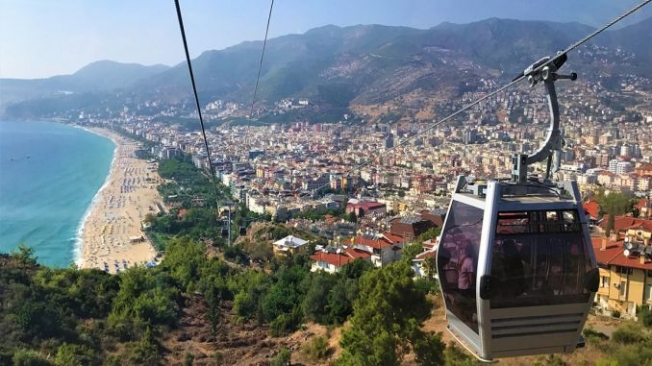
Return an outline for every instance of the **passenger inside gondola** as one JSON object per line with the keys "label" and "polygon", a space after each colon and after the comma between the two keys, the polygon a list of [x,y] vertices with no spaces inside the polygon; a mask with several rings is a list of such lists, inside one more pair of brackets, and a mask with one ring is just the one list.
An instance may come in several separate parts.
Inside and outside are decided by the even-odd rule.
{"label": "passenger inside gondola", "polygon": [[[492,297],[491,308],[561,304],[571,302],[582,302],[589,292],[584,287],[584,275],[589,269],[585,246],[576,212],[570,211],[530,211],[528,212],[508,212],[500,213],[496,229],[496,237],[493,249],[491,274],[500,284],[500,288]],[[528,231],[521,231],[519,227],[527,227]]]}
{"label": "passenger inside gondola", "polygon": [[467,240],[467,244],[464,248],[463,254],[458,263],[458,283],[457,287],[460,294],[465,297],[475,297],[475,252],[473,244]]}
{"label": "passenger inside gondola", "polygon": [[524,268],[521,256],[514,240],[505,240],[502,246],[503,256],[503,265],[504,277],[502,281],[502,290],[503,296],[510,297],[517,297],[525,292]]}
{"label": "passenger inside gondola", "polygon": [[438,262],[437,264],[438,268],[443,269],[442,273],[439,277],[440,285],[445,301],[454,302],[454,297],[450,294],[456,289],[457,283],[457,279],[450,275],[456,273],[456,269],[451,269],[449,265],[451,258],[451,253],[446,247],[440,246],[438,250]]}
{"label": "passenger inside gondola", "polygon": [[438,270],[443,294],[447,309],[456,317],[474,331],[478,332],[477,314],[476,283],[479,247],[483,216],[483,211],[477,208],[457,202],[454,202],[448,216],[439,247],[438,260]]}

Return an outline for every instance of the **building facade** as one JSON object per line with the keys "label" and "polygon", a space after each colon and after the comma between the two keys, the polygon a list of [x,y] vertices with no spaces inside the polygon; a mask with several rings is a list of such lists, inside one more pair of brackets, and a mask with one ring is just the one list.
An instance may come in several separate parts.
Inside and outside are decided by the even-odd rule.
{"label": "building facade", "polygon": [[600,271],[600,286],[595,300],[597,308],[608,314],[635,318],[638,307],[645,306],[652,307],[652,244],[650,240],[652,233],[652,220],[638,220],[627,227],[619,227],[617,219],[615,227],[616,234],[609,238],[594,238],[593,242]]}

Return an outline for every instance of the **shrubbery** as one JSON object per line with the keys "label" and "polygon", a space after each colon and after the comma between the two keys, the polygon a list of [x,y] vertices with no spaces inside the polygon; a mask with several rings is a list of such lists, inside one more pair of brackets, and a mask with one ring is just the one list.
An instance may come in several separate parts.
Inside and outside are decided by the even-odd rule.
{"label": "shrubbery", "polygon": [[592,343],[599,343],[602,341],[608,340],[609,338],[606,334],[596,331],[590,327],[586,327],[582,332],[587,342]]}
{"label": "shrubbery", "polygon": [[647,306],[643,306],[638,309],[637,314],[639,320],[642,325],[649,328],[652,328],[652,310]]}
{"label": "shrubbery", "polygon": [[330,349],[327,338],[319,336],[315,338],[311,341],[303,346],[301,351],[310,361],[315,362],[321,361],[327,357],[330,351]]}

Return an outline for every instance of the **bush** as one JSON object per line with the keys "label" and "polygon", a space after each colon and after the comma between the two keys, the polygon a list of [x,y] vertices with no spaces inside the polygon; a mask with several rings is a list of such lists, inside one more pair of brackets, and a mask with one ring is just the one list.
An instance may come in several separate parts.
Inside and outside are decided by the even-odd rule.
{"label": "bush", "polygon": [[187,351],[186,351],[184,355],[184,359],[183,364],[185,366],[192,366],[194,361],[194,355],[191,353]]}
{"label": "bush", "polygon": [[478,364],[475,358],[467,354],[454,343],[450,342],[444,351],[445,366],[473,366]]}
{"label": "bush", "polygon": [[239,245],[231,245],[224,248],[224,257],[228,260],[235,263],[243,265],[248,264],[248,258],[246,254]]}
{"label": "bush", "polygon": [[86,365],[97,364],[98,360],[93,351],[93,350],[86,346],[82,345],[63,343],[58,349],[54,359],[54,364],[58,366],[77,365]]}
{"label": "bush", "polygon": [[109,356],[104,363],[103,366],[121,366],[121,364],[118,356]]}
{"label": "bush", "polygon": [[607,335],[601,332],[595,330],[591,328],[586,328],[583,330],[583,334],[587,341],[587,342],[592,343],[598,343],[605,340],[608,340],[609,338]]}
{"label": "bush", "polygon": [[19,349],[13,356],[12,360],[14,366],[47,366],[52,365],[46,358],[36,351],[24,349]]}
{"label": "bush", "polygon": [[643,306],[638,309],[638,319],[641,324],[646,327],[652,327],[652,311],[649,307],[645,306]]}
{"label": "bush", "polygon": [[615,310],[611,312],[612,316],[612,317],[619,318],[620,318],[621,314],[620,312],[621,311]]}
{"label": "bush", "polygon": [[420,291],[425,294],[429,294],[436,295],[439,291],[439,287],[437,281],[433,279],[419,278],[414,281],[414,285],[417,290]]}
{"label": "bush", "polygon": [[538,366],[564,366],[568,365],[561,357],[561,356],[553,354],[549,354],[551,355],[537,357],[539,358],[533,363],[533,365]]}
{"label": "bush", "polygon": [[301,323],[301,317],[298,311],[294,310],[289,314],[285,313],[280,315],[270,323],[270,327],[269,329],[271,337],[279,337],[288,334],[297,330]]}
{"label": "bush", "polygon": [[290,364],[291,360],[291,352],[290,350],[286,348],[282,348],[277,356],[272,360],[271,365],[272,366],[285,366]]}
{"label": "bush", "polygon": [[218,350],[216,350],[214,356],[216,364],[217,366],[222,365],[224,358],[223,354]]}
{"label": "bush", "polygon": [[328,341],[325,337],[322,336],[315,338],[304,346],[301,351],[309,360],[313,362],[317,362],[327,357],[330,350],[329,346]]}
{"label": "bush", "polygon": [[614,332],[612,337],[613,341],[625,345],[642,344],[649,341],[649,337],[641,326],[636,323],[625,323]]}
{"label": "bush", "polygon": [[614,352],[610,353],[608,357],[597,362],[597,366],[608,366],[631,365],[652,365],[652,350],[648,347],[642,347],[639,345],[629,345],[627,346],[622,346],[615,350]]}

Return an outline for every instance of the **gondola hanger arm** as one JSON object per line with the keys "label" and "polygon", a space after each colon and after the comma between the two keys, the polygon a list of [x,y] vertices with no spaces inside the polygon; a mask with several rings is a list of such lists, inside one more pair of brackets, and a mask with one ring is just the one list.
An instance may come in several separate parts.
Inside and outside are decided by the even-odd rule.
{"label": "gondola hanger arm", "polygon": [[[561,152],[563,145],[560,126],[559,106],[555,86],[557,80],[565,79],[573,81],[577,79],[577,73],[573,73],[566,75],[558,74],[557,72],[567,59],[566,54],[563,54],[542,68],[539,67],[549,61],[550,57],[542,58],[525,69],[523,73],[516,78],[523,76],[526,77],[530,86],[533,87],[541,81],[545,84],[550,115],[550,123],[544,144],[535,152],[531,155],[519,154],[515,154],[513,158],[514,170],[513,168],[512,179],[514,182],[523,183],[527,180],[527,166],[533,163],[540,162],[547,160],[547,166],[545,180],[548,180],[553,172],[559,170]],[[555,167],[551,167],[554,155]]]}

